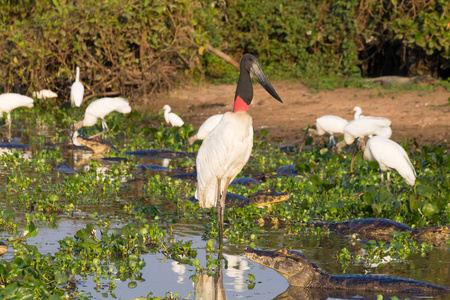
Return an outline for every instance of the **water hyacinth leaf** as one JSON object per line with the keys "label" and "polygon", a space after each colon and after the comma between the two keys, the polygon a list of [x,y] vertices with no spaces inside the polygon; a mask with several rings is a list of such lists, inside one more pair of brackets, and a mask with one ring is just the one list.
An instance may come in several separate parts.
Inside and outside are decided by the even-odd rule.
{"label": "water hyacinth leaf", "polygon": [[77,231],[76,235],[79,239],[84,240],[91,236],[92,232],[92,231],[94,228],[93,224],[89,224],[88,223],[87,228]]}
{"label": "water hyacinth leaf", "polygon": [[429,217],[439,212],[439,207],[434,203],[428,203],[430,202],[426,203],[422,206],[421,210],[424,215],[424,216]]}
{"label": "water hyacinth leaf", "polygon": [[389,201],[392,197],[392,194],[388,191],[384,189],[381,189],[380,192],[379,197],[380,203],[385,203]]}
{"label": "water hyacinth leaf", "polygon": [[193,275],[189,278],[195,283],[198,283],[199,281],[199,277],[197,275]]}
{"label": "water hyacinth leaf", "polygon": [[24,231],[24,236],[29,237],[33,237],[37,236],[39,232],[39,228],[31,221],[25,226]]}
{"label": "water hyacinth leaf", "polygon": [[132,289],[137,287],[137,283],[133,281],[132,281],[128,283],[128,288]]}
{"label": "water hyacinth leaf", "polygon": [[2,217],[7,221],[13,219],[15,216],[15,211],[12,209],[5,209],[2,214]]}
{"label": "water hyacinth leaf", "polygon": [[422,197],[416,194],[414,194],[410,196],[409,201],[409,206],[412,212],[413,211],[417,211],[422,205]]}
{"label": "water hyacinth leaf", "polygon": [[55,274],[55,282],[56,280],[57,284],[62,285],[66,284],[68,282],[69,276],[67,276],[67,275],[60,272],[59,272]]}
{"label": "water hyacinth leaf", "polygon": [[310,178],[311,182],[316,186],[320,186],[321,185],[321,181],[319,177],[316,175],[311,175]]}
{"label": "water hyacinth leaf", "polygon": [[431,200],[434,192],[435,192],[435,189],[433,187],[427,186],[421,184],[417,186],[417,190],[418,194]]}
{"label": "water hyacinth leaf", "polygon": [[5,298],[9,298],[14,295],[15,295],[18,289],[18,285],[17,283],[13,283],[8,285],[7,286],[4,294]]}

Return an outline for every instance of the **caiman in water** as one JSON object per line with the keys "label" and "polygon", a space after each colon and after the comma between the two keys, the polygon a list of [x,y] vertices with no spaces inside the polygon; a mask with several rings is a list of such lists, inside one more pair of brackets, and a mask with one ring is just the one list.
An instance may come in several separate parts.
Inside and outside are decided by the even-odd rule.
{"label": "caiman in water", "polygon": [[[273,204],[283,202],[288,200],[290,196],[289,193],[283,192],[285,193],[279,193],[270,189],[259,191],[252,195],[248,198],[244,196],[232,193],[227,193],[225,202],[227,207],[243,207],[251,204],[255,204],[259,207],[265,207],[269,206],[269,207]],[[189,199],[192,201],[197,201],[194,196]]]}
{"label": "caiman in water", "polygon": [[250,199],[243,196],[231,193],[227,193],[226,200],[226,206],[242,207],[251,204],[255,204],[259,207],[269,206],[272,204],[283,202],[288,200],[290,196],[289,193],[283,192],[285,193],[279,193],[270,189],[259,191],[250,196]]}
{"label": "caiman in water", "polygon": [[[359,238],[365,241],[373,240],[390,242],[393,238],[392,231],[403,232],[408,232],[415,241],[431,243],[437,245],[442,245],[447,244],[450,240],[450,226],[440,226],[424,228],[412,228],[404,224],[388,219],[380,219],[370,218],[368,219],[360,219],[334,223],[324,223],[320,222],[312,223],[301,223],[302,226],[316,228],[320,228],[343,235],[358,234]],[[266,226],[271,225],[279,228],[282,227],[293,226],[297,223],[290,221],[284,221],[276,219],[264,219],[260,221],[260,226]]]}
{"label": "caiman in water", "polygon": [[306,256],[296,251],[291,251],[285,248],[272,251],[265,251],[248,248],[244,252],[248,259],[273,269],[286,278],[290,285],[299,287],[323,289],[348,290],[367,292],[388,293],[392,292],[397,294],[397,296],[412,295],[435,295],[450,294],[450,288],[427,283],[410,279],[394,277],[374,275],[330,275],[316,264],[308,260]]}
{"label": "caiman in water", "polygon": [[108,141],[98,138],[85,138],[81,136],[77,136],[77,141],[84,146],[88,147],[89,148],[95,153],[103,154],[111,151],[112,149],[117,150]]}

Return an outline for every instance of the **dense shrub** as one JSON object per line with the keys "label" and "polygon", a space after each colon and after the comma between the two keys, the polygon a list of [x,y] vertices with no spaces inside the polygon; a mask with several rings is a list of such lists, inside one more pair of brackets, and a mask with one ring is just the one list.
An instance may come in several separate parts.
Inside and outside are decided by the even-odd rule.
{"label": "dense shrub", "polygon": [[376,76],[394,74],[411,76],[425,74],[448,77],[450,69],[450,2],[445,0],[350,0],[332,1],[328,0],[306,1],[297,1],[275,0],[271,1],[245,0],[214,1],[214,0],[203,1],[206,12],[202,19],[204,27],[210,35],[211,42],[227,52],[241,53],[249,51],[255,53],[264,64],[280,70],[288,75],[312,77],[337,74],[342,75],[352,75],[361,71],[363,76]]}
{"label": "dense shrub", "polygon": [[87,87],[87,96],[99,96],[138,93],[147,94],[169,88],[179,77],[179,73],[198,68],[198,60],[195,55],[197,48],[192,46],[191,30],[188,24],[192,18],[187,2],[182,0],[132,1],[111,0],[107,1],[86,0],[80,1],[54,0],[46,1],[18,1],[23,5],[18,5],[12,1],[0,1],[0,15],[4,25],[0,27],[0,43],[1,61],[0,77],[7,88],[24,92],[28,89],[53,88],[63,95],[69,92],[68,86],[73,82],[75,66],[80,66],[82,80]]}
{"label": "dense shrub", "polygon": [[314,78],[320,76],[374,76],[394,74],[411,76],[421,74],[448,77],[450,73],[450,2],[446,0],[339,0],[296,1],[278,0],[269,1],[251,0],[157,0],[153,1],[123,0],[98,1],[94,0],[28,0],[16,1],[0,0],[0,90],[26,92],[43,88],[53,88],[66,99],[73,79],[75,66],[81,66],[82,81],[86,86],[87,97],[115,95],[149,94],[170,88],[176,81],[195,75],[205,74],[212,77],[235,76],[235,71],[216,58],[203,54],[207,42],[237,59],[246,51],[257,55],[267,73],[279,73],[286,77]]}

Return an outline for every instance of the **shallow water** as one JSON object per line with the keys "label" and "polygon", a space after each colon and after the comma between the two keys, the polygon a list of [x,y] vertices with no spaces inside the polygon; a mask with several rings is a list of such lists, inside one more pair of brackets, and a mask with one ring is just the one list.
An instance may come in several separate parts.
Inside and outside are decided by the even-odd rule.
{"label": "shallow water", "polygon": [[[287,281],[275,271],[246,259],[242,251],[247,245],[228,245],[225,240],[224,255],[228,262],[228,269],[223,269],[218,279],[201,274],[198,284],[193,283],[191,276],[195,274],[195,267],[180,264],[173,260],[164,258],[163,254],[146,254],[141,257],[147,264],[141,272],[142,282],[137,282],[136,288],[129,288],[130,280],[123,281],[117,280],[114,292],[105,288],[98,289],[96,284],[89,277],[85,280],[77,276],[77,289],[90,295],[95,299],[130,299],[150,295],[163,297],[168,292],[177,293],[179,297],[193,299],[273,299],[278,297],[285,299],[367,299],[369,295],[363,297],[350,293],[339,293],[289,288]],[[342,274],[342,268],[335,257],[344,247],[352,248],[348,238],[332,234],[320,236],[311,235],[297,236],[285,236],[285,231],[281,229],[271,229],[258,236],[265,238],[266,244],[257,248],[267,250],[273,250],[286,246],[303,252],[311,260],[331,274]],[[392,264],[368,270],[376,274],[423,280],[434,284],[450,286],[450,255],[448,249],[435,249],[423,257],[413,254],[406,263]],[[58,226],[53,228],[41,224],[39,236],[28,239],[28,243],[38,246],[41,253],[55,253],[59,247],[58,241],[67,236],[72,236],[86,225],[95,221],[88,216],[94,212],[102,216],[117,213],[126,200],[124,195],[122,200],[104,205],[84,203],[77,207],[81,210],[73,216],[59,216]],[[173,237],[178,240],[193,241],[192,248],[196,249],[202,266],[206,264],[206,253],[203,223],[172,223]],[[151,156],[147,157],[123,154],[122,156],[135,161],[146,169],[150,177],[154,174],[169,175],[174,173],[163,168],[181,166],[184,161],[184,157]],[[64,151],[65,163],[78,172],[89,165],[89,157],[93,154],[88,150],[77,150]],[[138,180],[130,180],[123,178],[122,194],[139,191],[145,183]],[[361,265],[352,265],[346,270],[346,274],[364,274],[368,269]],[[23,156],[31,158],[36,148],[25,148],[20,150]],[[27,143],[27,137],[16,130],[13,135],[20,136],[19,143]],[[171,206],[160,199],[154,201],[152,205]],[[255,276],[255,285],[251,287],[248,277],[249,273]],[[0,182],[4,180],[4,176],[9,170],[0,169]],[[2,258],[7,260],[14,258],[11,250]],[[104,162],[105,169],[117,162]],[[120,221],[113,221],[111,227],[120,226]],[[450,296],[439,296],[432,299],[450,299]],[[3,206],[10,206],[9,201],[1,201]],[[203,297],[199,297],[194,291],[203,293]],[[58,176],[56,171],[48,176]],[[102,281],[106,287],[109,281]],[[66,176],[73,176],[68,171]],[[8,148],[0,151],[10,151]]]}

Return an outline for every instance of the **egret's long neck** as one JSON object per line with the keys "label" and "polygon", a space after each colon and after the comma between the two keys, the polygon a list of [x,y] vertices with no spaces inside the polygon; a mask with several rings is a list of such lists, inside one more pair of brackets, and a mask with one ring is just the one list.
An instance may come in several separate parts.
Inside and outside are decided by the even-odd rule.
{"label": "egret's long neck", "polygon": [[76,69],[76,81],[79,81],[80,70],[78,66]]}

